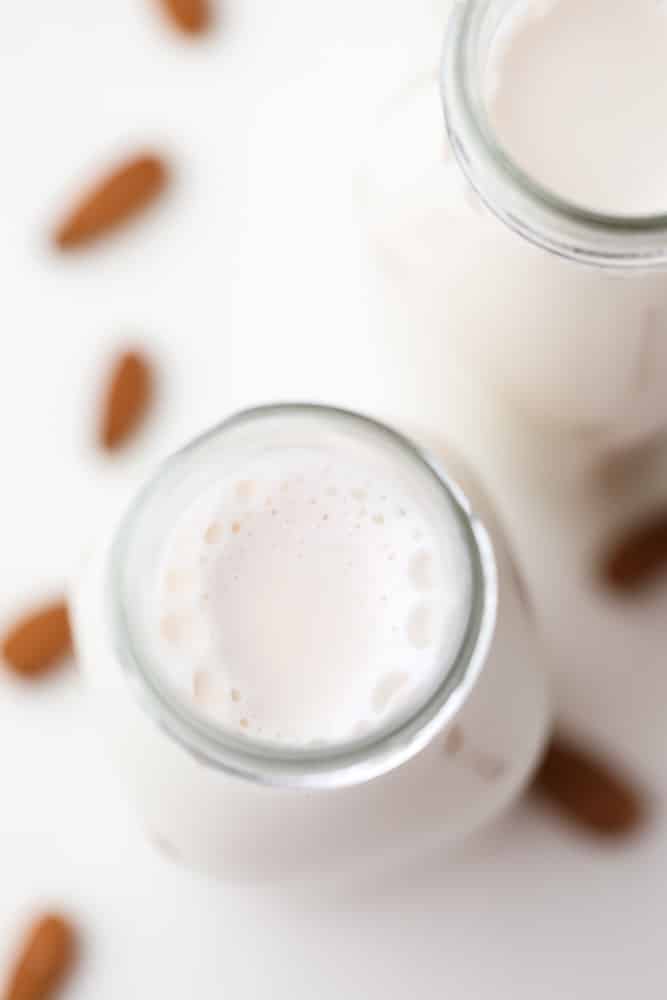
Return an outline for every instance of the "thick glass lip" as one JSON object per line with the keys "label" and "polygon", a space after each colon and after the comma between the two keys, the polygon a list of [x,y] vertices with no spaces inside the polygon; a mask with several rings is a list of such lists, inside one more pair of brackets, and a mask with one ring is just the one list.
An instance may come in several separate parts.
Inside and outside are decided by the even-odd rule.
{"label": "thick glass lip", "polygon": [[508,226],[532,242],[561,256],[600,267],[615,269],[661,268],[667,266],[667,213],[637,216],[599,213],[567,200],[542,185],[516,164],[497,140],[487,113],[483,89],[483,74],[480,70],[480,48],[488,42],[510,7],[508,0],[456,0],[450,16],[444,44],[440,78],[446,125],[454,154],[472,186],[488,208]]}
{"label": "thick glass lip", "polygon": [[[360,783],[383,774],[411,758],[433,738],[459,710],[483,668],[495,629],[498,599],[496,562],[490,537],[459,486],[451,480],[438,462],[401,434],[372,419],[350,411],[308,403],[286,403],[258,407],[239,412],[211,428],[165,461],[137,496],[120,523],[112,543],[106,582],[112,640],[117,657],[142,708],[169,736],[204,763],[229,774],[264,785],[299,788],[334,788]],[[389,728],[339,746],[328,748],[294,748],[260,744],[228,732],[191,710],[178,695],[143,666],[141,652],[133,638],[123,584],[123,566],[133,543],[133,526],[138,514],[161,488],[165,478],[205,449],[208,442],[241,424],[279,415],[341,421],[371,430],[420,463],[444,493],[462,528],[469,553],[472,573],[472,607],[467,629],[456,659],[444,673],[438,689],[406,719]]]}

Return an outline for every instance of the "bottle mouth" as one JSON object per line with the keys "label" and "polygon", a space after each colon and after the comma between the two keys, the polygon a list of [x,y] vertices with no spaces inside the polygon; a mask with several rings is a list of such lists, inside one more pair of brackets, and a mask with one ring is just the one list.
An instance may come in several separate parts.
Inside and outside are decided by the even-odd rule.
{"label": "bottle mouth", "polygon": [[518,165],[498,141],[488,114],[485,97],[485,72],[493,41],[499,28],[521,0],[456,0],[449,21],[443,49],[440,78],[445,121],[453,153],[471,185],[485,205],[508,227],[534,244],[565,258],[603,268],[624,270],[662,268],[667,265],[667,213],[647,215],[612,215],[590,210],[566,199],[545,187]]}
{"label": "bottle mouth", "polygon": [[[124,515],[112,543],[106,579],[110,631],[116,655],[136,698],[146,713],[175,741],[207,765],[238,777],[265,785],[300,788],[332,788],[361,783],[393,769],[415,755],[454,717],[472,689],[484,664],[494,634],[497,608],[497,574],[492,544],[484,526],[474,514],[465,495],[434,458],[390,428],[353,412],[309,404],[282,404],[255,408],[236,414],[193,441],[161,465]],[[261,435],[270,426],[287,438],[297,426],[311,434],[330,434],[335,430],[365,441],[372,448],[383,449],[399,462],[408,463],[426,480],[447,516],[456,518],[468,556],[471,573],[471,605],[463,637],[456,656],[444,664],[435,688],[405,716],[398,717],[368,734],[341,743],[307,746],[271,743],[235,734],[201,713],[176,690],[155,661],[137,610],[147,565],[155,564],[157,546],[191,478],[214,475],[225,450],[249,434]]]}

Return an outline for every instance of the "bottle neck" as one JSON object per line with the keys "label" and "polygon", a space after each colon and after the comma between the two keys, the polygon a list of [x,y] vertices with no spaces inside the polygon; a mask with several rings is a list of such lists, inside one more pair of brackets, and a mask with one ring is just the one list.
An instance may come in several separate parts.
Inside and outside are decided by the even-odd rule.
{"label": "bottle neck", "polygon": [[553,193],[519,167],[501,146],[494,132],[486,107],[485,84],[492,44],[501,25],[517,6],[517,0],[457,0],[451,14],[445,41],[441,71],[441,89],[447,128],[453,152],[470,183],[487,207],[506,225],[528,241],[556,255],[587,265],[611,270],[642,271],[667,267],[667,215],[633,216],[609,215],[587,210]]}
{"label": "bottle neck", "polygon": [[[461,491],[433,459],[392,430],[358,414],[316,405],[287,404],[263,407],[237,414],[191,443],[163,464],[133,503],[117,530],[109,559],[107,590],[114,649],[140,704],[172,739],[210,766],[257,783],[291,788],[331,788],[360,783],[392,770],[416,754],[452,719],[473,687],[485,661],[495,629],[497,602],[496,564],[491,540]],[[176,518],[202,490],[207,488],[230,462],[279,447],[300,447],[324,441],[342,446],[347,442],[364,451],[369,471],[384,464],[405,481],[412,481],[428,496],[436,517],[454,518],[460,529],[471,570],[471,605],[465,633],[455,658],[442,662],[436,685],[408,714],[363,736],[329,746],[290,746],[243,736],[201,714],[172,684],[151,640],[150,596],[163,542]]]}

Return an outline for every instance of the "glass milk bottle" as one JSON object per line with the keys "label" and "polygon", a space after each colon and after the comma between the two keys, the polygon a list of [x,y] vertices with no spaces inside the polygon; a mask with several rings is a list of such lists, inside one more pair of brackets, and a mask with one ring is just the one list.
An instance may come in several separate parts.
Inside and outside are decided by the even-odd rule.
{"label": "glass milk bottle", "polygon": [[427,387],[455,357],[466,355],[473,369],[514,398],[522,407],[577,434],[595,450],[636,442],[667,425],[667,145],[661,125],[667,105],[664,55],[667,45],[667,12],[652,0],[552,0],[548,3],[505,0],[471,0],[452,5],[442,61],[440,89],[434,72],[418,75],[384,107],[366,176],[366,205],[377,245],[391,279],[419,322],[408,330],[414,366],[422,366]]}
{"label": "glass milk bottle", "polygon": [[[530,602],[494,512],[469,472],[450,452],[428,453],[388,427],[348,411],[313,405],[280,405],[241,412],[196,440],[161,466],[99,549],[87,560],[71,596],[72,618],[79,658],[109,747],[150,837],[173,857],[216,876],[245,882],[354,877],[354,873],[389,870],[407,857],[455,842],[505,809],[527,783],[544,747],[549,715],[541,646]],[[359,560],[346,586],[340,586],[339,568],[354,544]],[[210,523],[206,505],[213,489],[226,514]],[[389,606],[396,623],[385,636],[380,630]],[[212,586],[228,596],[217,606]]]}

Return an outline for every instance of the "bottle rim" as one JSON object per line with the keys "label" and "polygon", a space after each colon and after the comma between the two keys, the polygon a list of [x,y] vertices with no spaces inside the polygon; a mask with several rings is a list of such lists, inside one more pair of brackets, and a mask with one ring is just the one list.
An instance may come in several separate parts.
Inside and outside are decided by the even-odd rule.
{"label": "bottle rim", "polygon": [[594,211],[566,199],[544,186],[516,163],[497,139],[487,111],[484,89],[485,63],[495,33],[516,4],[516,0],[456,0],[449,19],[443,48],[440,73],[441,94],[447,130],[453,153],[471,185],[485,205],[507,226],[532,243],[557,255],[596,267],[627,270],[662,268],[667,266],[667,212],[648,215],[613,215]]}
{"label": "bottle rim", "polygon": [[[134,500],[121,521],[113,539],[106,574],[108,620],[114,652],[139,704],[169,737],[207,765],[237,777],[265,785],[298,788],[336,788],[361,783],[389,771],[411,758],[454,718],[474,686],[487,658],[495,630],[498,600],[497,567],[491,539],[460,487],[450,479],[440,462],[399,433],[374,420],[350,411],[307,403],[266,405],[236,413],[194,440],[164,462]],[[270,744],[232,733],[190,707],[150,664],[133,613],[133,588],[139,583],[129,569],[138,541],[138,527],[158,497],[182,476],[190,463],[205,461],[213,445],[220,449],[226,435],[242,427],[278,417],[304,419],[326,426],[341,421],[352,434],[364,433],[422,467],[459,521],[470,561],[472,582],[470,616],[457,656],[445,666],[437,688],[407,716],[366,736],[331,746],[295,747]]]}

